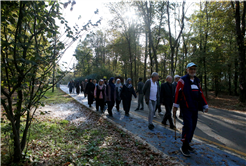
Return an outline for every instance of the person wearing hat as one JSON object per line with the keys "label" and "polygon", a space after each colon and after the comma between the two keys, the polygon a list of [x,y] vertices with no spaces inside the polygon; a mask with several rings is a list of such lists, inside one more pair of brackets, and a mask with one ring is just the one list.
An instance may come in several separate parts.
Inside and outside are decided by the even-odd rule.
{"label": "person wearing hat", "polygon": [[193,149],[190,145],[197,123],[198,115],[198,110],[202,110],[205,109],[205,112],[208,112],[208,106],[200,85],[200,80],[196,77],[196,73],[197,65],[192,62],[186,66],[187,73],[186,75],[180,78],[177,85],[175,95],[175,100],[173,106],[173,115],[175,116],[178,108],[182,109],[183,113],[183,122],[182,137],[181,142],[182,140],[183,144],[180,150],[183,155],[187,157],[190,157],[190,151],[191,153],[195,152],[194,147]]}
{"label": "person wearing hat", "polygon": [[[175,89],[176,89],[177,84],[181,76],[177,75],[174,76],[174,80],[173,84]],[[179,118],[183,119],[183,114],[181,109],[180,108],[180,113]],[[175,118],[177,119],[177,115]]]}

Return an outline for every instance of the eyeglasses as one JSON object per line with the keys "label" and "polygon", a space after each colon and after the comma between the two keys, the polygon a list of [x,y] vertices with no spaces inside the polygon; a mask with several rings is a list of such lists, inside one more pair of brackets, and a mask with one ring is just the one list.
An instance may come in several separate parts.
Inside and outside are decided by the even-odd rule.
{"label": "eyeglasses", "polygon": [[197,71],[196,70],[196,68],[189,68],[189,70]]}

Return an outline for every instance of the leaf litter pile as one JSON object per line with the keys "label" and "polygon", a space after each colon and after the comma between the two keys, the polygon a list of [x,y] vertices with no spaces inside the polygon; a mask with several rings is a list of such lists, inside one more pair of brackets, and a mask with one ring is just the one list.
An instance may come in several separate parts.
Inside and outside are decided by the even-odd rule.
{"label": "leaf litter pile", "polygon": [[57,104],[46,106],[37,112],[30,131],[30,136],[28,144],[28,149],[26,155],[26,165],[135,165],[178,165],[178,163],[171,158],[163,158],[162,155],[153,151],[146,145],[139,142],[129,135],[106,120],[98,114],[84,107],[73,100],[71,103],[63,104]]}

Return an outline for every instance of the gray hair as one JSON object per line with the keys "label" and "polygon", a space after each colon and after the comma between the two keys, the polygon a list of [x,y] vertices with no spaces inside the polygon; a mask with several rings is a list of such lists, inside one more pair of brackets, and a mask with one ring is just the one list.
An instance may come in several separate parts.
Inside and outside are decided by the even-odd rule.
{"label": "gray hair", "polygon": [[170,77],[171,78],[173,77],[169,75],[165,78],[168,79]]}
{"label": "gray hair", "polygon": [[158,76],[159,76],[157,72],[153,72],[151,76],[151,78]]}

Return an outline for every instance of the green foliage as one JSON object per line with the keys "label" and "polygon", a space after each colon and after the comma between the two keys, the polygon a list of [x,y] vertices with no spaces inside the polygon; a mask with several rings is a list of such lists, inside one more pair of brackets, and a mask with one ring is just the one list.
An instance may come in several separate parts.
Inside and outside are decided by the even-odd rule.
{"label": "green foliage", "polygon": [[55,88],[53,93],[52,90],[53,89],[49,89],[45,94],[45,97],[42,98],[41,101],[42,102],[46,104],[54,104],[67,103],[71,102],[72,99],[71,99],[69,95],[65,93],[61,90],[59,88]]}
{"label": "green foliage", "polygon": [[[46,92],[62,79],[65,74],[66,73],[56,69],[56,78],[54,84],[50,84],[50,79],[52,76],[52,71],[61,56],[68,47],[77,40],[80,33],[88,28],[88,26],[97,26],[100,20],[94,24],[89,20],[87,24],[81,30],[78,26],[71,28],[67,25],[67,21],[62,17],[61,8],[61,3],[54,1],[47,2],[43,1],[5,1],[0,3],[2,4],[1,12],[1,42],[2,46],[1,53],[1,91],[2,95],[1,99],[1,103],[4,109],[4,116],[6,116],[11,123],[12,129],[14,136],[12,138],[15,143],[14,162],[19,162],[22,157],[22,153],[26,145],[27,134],[34,114],[38,106],[43,104],[41,99],[43,98]],[[68,39],[73,40],[66,49],[65,44],[58,39],[60,34],[58,31],[59,26],[56,25],[56,21],[61,22],[64,26],[64,30]],[[21,126],[20,119],[25,116],[26,116],[24,129],[20,130]],[[65,8],[70,4],[71,6],[71,10],[76,3],[70,1],[63,4]]]}

